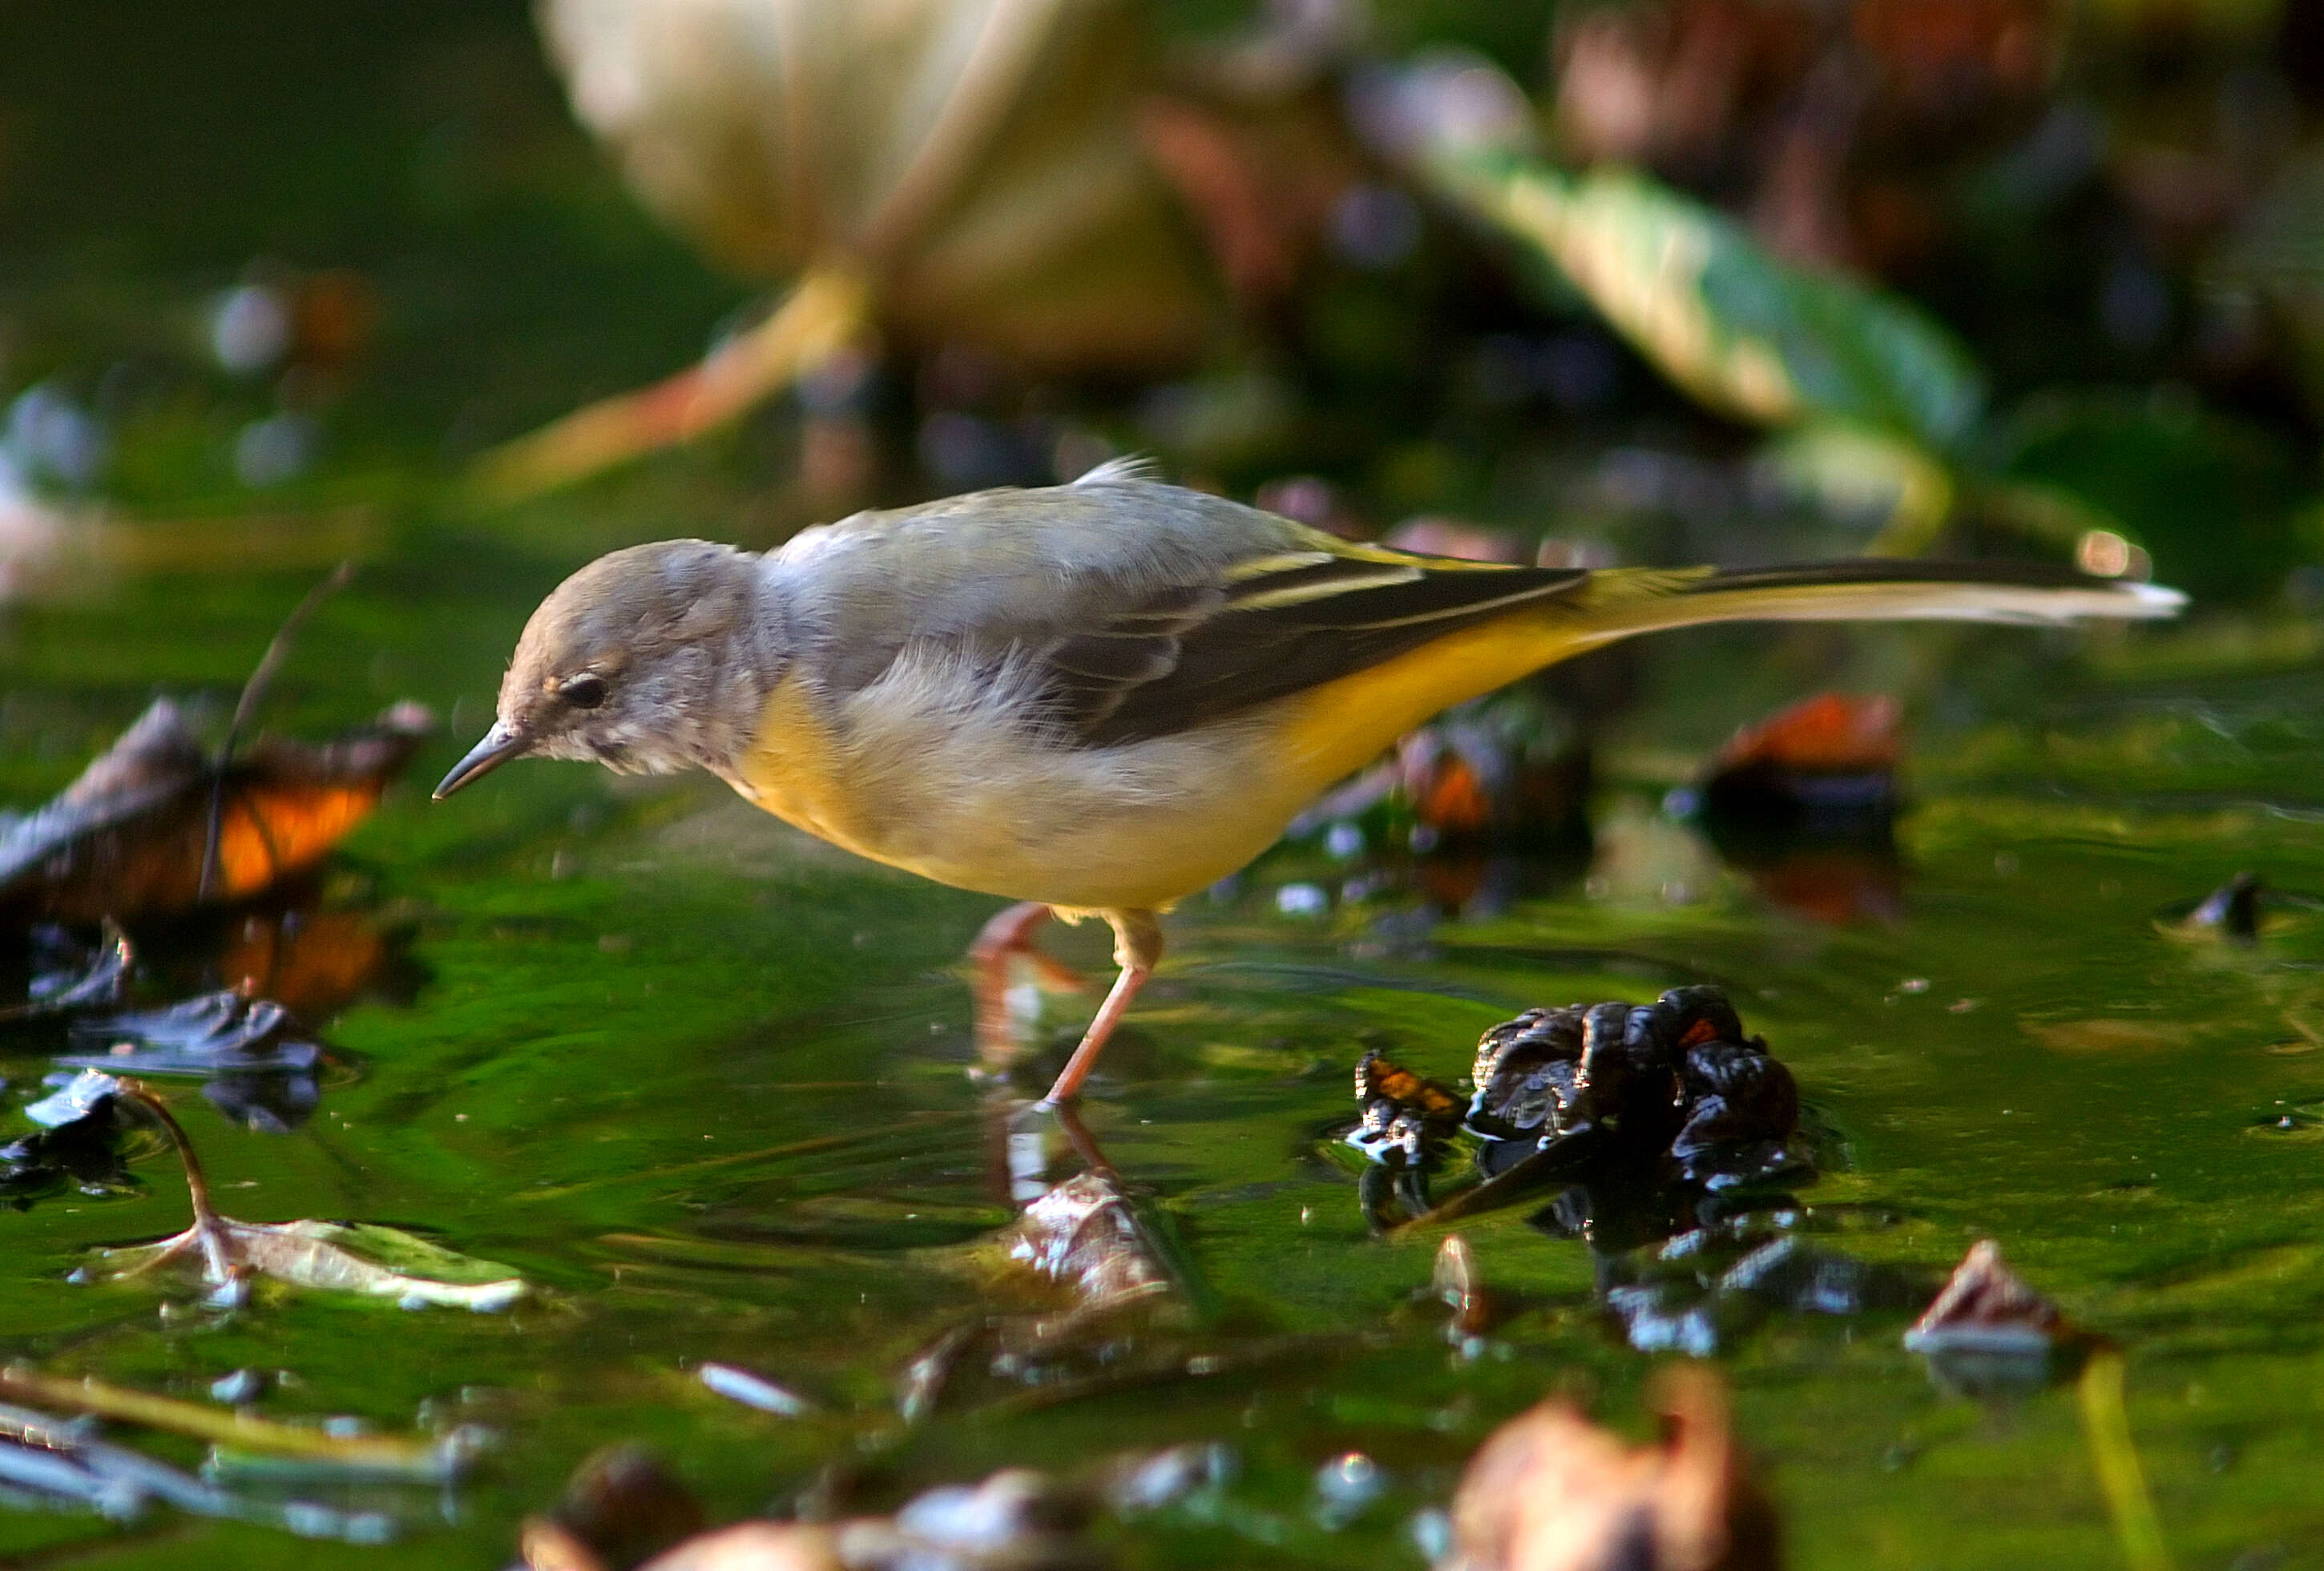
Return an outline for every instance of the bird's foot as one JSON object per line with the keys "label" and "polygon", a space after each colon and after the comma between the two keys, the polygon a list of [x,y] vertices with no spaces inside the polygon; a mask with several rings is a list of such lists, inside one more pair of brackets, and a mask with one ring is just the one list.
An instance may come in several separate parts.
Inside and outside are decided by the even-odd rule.
{"label": "bird's foot", "polygon": [[1017,1058],[1031,1040],[1039,1020],[1043,993],[1078,993],[1087,986],[1081,975],[1043,953],[1034,944],[1034,936],[1051,913],[1047,905],[1026,901],[1005,910],[990,920],[967,952],[974,971],[975,1035],[980,1056],[986,1068],[997,1072]]}

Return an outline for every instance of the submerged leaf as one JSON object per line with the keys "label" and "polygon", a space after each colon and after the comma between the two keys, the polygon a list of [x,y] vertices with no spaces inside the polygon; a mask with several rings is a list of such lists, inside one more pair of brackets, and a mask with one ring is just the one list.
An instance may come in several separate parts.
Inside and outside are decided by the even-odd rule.
{"label": "submerged leaf", "polygon": [[530,1291],[530,1285],[498,1264],[462,1256],[397,1229],[368,1224],[344,1225],[304,1219],[284,1224],[247,1224],[218,1214],[209,1201],[207,1183],[190,1141],[161,1097],[137,1081],[120,1081],[118,1094],[146,1110],[165,1130],[184,1165],[194,1223],[187,1231],[152,1244],[96,1252],[114,1280],[132,1277],[166,1263],[192,1256],[201,1280],[217,1289],[220,1299],[237,1302],[253,1274],[294,1287],[392,1298],[405,1308],[436,1305],[488,1312],[507,1309]]}
{"label": "submerged leaf", "polygon": [[0,917],[93,923],[106,917],[128,921],[248,897],[312,867],[366,816],[435,725],[429,710],[414,703],[398,704],[374,722],[320,746],[265,738],[227,765],[223,778],[216,875],[205,895],[203,875],[217,770],[174,704],[161,698],[51,803],[0,825]]}

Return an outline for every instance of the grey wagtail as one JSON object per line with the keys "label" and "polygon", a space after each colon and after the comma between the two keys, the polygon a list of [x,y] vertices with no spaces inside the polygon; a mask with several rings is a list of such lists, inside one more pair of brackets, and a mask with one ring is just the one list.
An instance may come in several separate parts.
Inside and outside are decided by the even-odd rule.
{"label": "grey wagtail", "polygon": [[2025,624],[2170,616],[2184,601],[2175,590],[2014,565],[1868,559],[1748,571],[1535,568],[1417,556],[1343,541],[1236,502],[1156,482],[1119,461],[1055,488],[990,490],[814,527],[763,556],[695,539],[641,545],[605,555],[567,578],[530,617],[500,688],[495,724],[435,790],[439,799],[517,756],[596,761],[622,772],[707,768],[752,803],[836,846],[943,883],[1019,901],[980,939],[987,1004],[1042,917],[1102,915],[1115,935],[1119,976],[1047,1100],[1072,1098],[1160,955],[1157,913],[1241,867],[1269,846],[1307,801],[1430,716],[1581,652],[1644,631],[1732,620],[1944,619]]}

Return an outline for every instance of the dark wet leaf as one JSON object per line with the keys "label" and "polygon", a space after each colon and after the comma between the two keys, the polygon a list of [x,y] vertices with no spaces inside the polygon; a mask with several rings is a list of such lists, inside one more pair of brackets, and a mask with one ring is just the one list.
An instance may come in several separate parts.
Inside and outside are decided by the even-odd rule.
{"label": "dark wet leaf", "polygon": [[203,893],[213,791],[219,781],[213,762],[171,702],[161,698],[49,805],[0,823],[0,915],[15,919],[94,923],[106,917],[126,922],[246,898],[312,867],[369,812],[435,725],[429,712],[415,703],[398,704],[374,723],[318,746],[265,737],[226,766],[215,877]]}
{"label": "dark wet leaf", "polygon": [[299,1024],[280,1003],[222,990],[161,1008],[77,1021],[69,1032],[77,1052],[60,1057],[59,1062],[127,1074],[208,1076],[224,1073],[311,1072],[321,1057],[318,1046],[300,1037]]}
{"label": "dark wet leaf", "polygon": [[1726,1395],[1716,1376],[1704,1368],[1671,1370],[1661,1383],[1655,1406],[1665,1423],[1666,1438],[1655,1445],[1633,1449],[1563,1400],[1545,1401],[1497,1429],[1471,1459],[1452,1505],[1453,1548],[1439,1571],[1770,1571],[1780,1563],[1778,1519],[1730,1438]]}
{"label": "dark wet leaf", "polygon": [[1749,873],[1764,895],[1775,904],[1831,925],[1892,918],[1901,911],[1903,872],[1893,837],[1897,799],[1895,771],[1900,748],[1897,707],[1892,698],[1827,693],[1807,699],[1735,735],[1692,791],[1703,831],[1724,858]]}
{"label": "dark wet leaf", "polygon": [[122,1151],[123,1126],[115,1108],[119,1084],[106,1075],[85,1070],[48,1096],[25,1105],[23,1113],[42,1128],[0,1146],[0,1201],[24,1207],[34,1199],[69,1188],[86,1195],[123,1194],[136,1187]]}
{"label": "dark wet leaf", "polygon": [[1758,725],[1739,730],[1720,753],[1699,790],[1706,815],[1775,821],[1812,832],[1852,830],[1867,821],[1883,821],[1894,809],[1895,791],[1894,774],[1900,749],[1897,705],[1891,698],[1824,693],[1795,704]]}
{"label": "dark wet leaf", "polygon": [[1382,1057],[1376,1049],[1366,1049],[1354,1071],[1355,1095],[1361,1111],[1359,1123],[1343,1137],[1345,1142],[1375,1162],[1416,1169],[1429,1159],[1435,1145],[1450,1133],[1461,1118],[1462,1104],[1453,1092]]}
{"label": "dark wet leaf", "polygon": [[1303,813],[1289,832],[1297,837],[1322,827],[1344,825],[1385,845],[1405,844],[1421,851],[1484,846],[1542,848],[1585,836],[1591,771],[1591,756],[1569,714],[1537,693],[1522,688],[1462,706],[1401,737],[1392,756],[1342,785]]}
{"label": "dark wet leaf", "polygon": [[[1807,1167],[1792,1147],[1799,1119],[1798,1090],[1790,1074],[1757,1038],[1744,1040],[1739,1020],[1720,989],[1699,986],[1671,990],[1650,1006],[1617,1003],[1533,1010],[1489,1030],[1480,1039],[1465,1129],[1481,1141],[1474,1152],[1480,1181],[1415,1215],[1408,1225],[1431,1225],[1505,1205],[1556,1180],[1598,1177],[1655,1187],[1668,1178],[1711,1193],[1757,1183]],[[1359,1094],[1370,1084],[1360,1068]]]}
{"label": "dark wet leaf", "polygon": [[68,930],[51,924],[41,924],[31,931],[32,966],[24,1003],[0,1007],[0,1024],[69,1014],[81,1010],[105,1007],[117,1001],[126,988],[135,966],[135,958],[126,937],[108,920],[104,926],[101,940],[92,950],[77,943]]}

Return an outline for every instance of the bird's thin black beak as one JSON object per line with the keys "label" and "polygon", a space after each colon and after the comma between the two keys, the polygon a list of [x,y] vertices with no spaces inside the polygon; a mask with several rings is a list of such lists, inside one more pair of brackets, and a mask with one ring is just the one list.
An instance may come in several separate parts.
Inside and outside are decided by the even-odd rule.
{"label": "bird's thin black beak", "polygon": [[521,755],[531,739],[523,732],[497,721],[483,739],[454,766],[431,794],[438,801],[511,759]]}

